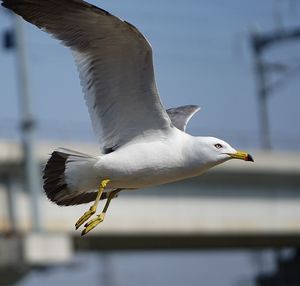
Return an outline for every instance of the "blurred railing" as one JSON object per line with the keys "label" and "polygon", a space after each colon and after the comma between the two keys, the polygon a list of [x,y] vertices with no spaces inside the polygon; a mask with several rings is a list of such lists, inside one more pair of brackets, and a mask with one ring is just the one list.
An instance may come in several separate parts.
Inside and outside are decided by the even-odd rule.
{"label": "blurred railing", "polygon": [[[76,121],[61,122],[61,121],[50,120],[48,121],[39,121],[37,128],[37,137],[41,140],[52,140],[86,142],[97,142],[92,130],[90,122]],[[205,136],[213,136],[221,138],[239,148],[250,149],[260,149],[260,142],[257,130],[243,130],[226,128],[226,127],[218,129],[210,129],[202,126],[197,129],[188,129],[188,131],[194,135]],[[300,131],[296,130],[292,133],[288,132],[272,130],[272,142],[274,149],[285,150],[300,150]],[[0,139],[17,139],[19,135],[19,122],[14,118],[2,118],[0,121]]]}

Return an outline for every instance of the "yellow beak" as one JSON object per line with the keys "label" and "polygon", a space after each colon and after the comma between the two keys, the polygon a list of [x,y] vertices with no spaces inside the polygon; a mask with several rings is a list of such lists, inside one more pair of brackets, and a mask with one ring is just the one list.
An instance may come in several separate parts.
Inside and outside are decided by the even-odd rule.
{"label": "yellow beak", "polygon": [[229,155],[233,158],[237,159],[241,159],[242,160],[254,162],[254,161],[251,155],[245,152],[240,151],[236,151],[238,152],[231,154],[227,154]]}

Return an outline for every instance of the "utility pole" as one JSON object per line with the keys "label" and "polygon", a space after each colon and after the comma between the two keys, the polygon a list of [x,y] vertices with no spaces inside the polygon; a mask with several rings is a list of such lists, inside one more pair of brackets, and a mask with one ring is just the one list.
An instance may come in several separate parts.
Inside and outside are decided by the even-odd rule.
{"label": "utility pole", "polygon": [[25,187],[30,196],[32,223],[32,230],[36,232],[40,231],[41,229],[40,219],[38,205],[38,201],[41,188],[39,171],[35,157],[34,151],[35,151],[34,143],[35,129],[35,122],[32,110],[31,100],[29,88],[29,77],[27,57],[27,51],[25,43],[25,39],[22,20],[19,16],[13,15],[16,49],[16,63],[19,91],[19,107],[21,119],[21,135],[23,154],[25,173]]}
{"label": "utility pole", "polygon": [[268,33],[263,34],[256,31],[252,33],[251,38],[252,49],[254,54],[255,69],[256,73],[257,91],[258,97],[259,119],[261,144],[263,149],[267,150],[271,150],[270,128],[267,102],[271,92],[272,91],[271,84],[267,82],[267,74],[271,71],[270,64],[263,60],[263,56],[267,49],[275,45],[285,42],[293,40],[300,39],[300,28],[296,28],[292,29],[282,29],[278,30]]}
{"label": "utility pole", "polygon": [[266,87],[266,77],[265,66],[263,62],[262,55],[262,51],[260,43],[260,35],[255,31],[252,35],[252,45],[254,53],[254,62],[256,74],[257,87],[258,101],[258,114],[259,118],[260,132],[261,144],[263,149],[267,150],[271,149],[270,129],[268,113],[267,104],[267,99],[268,95]]}

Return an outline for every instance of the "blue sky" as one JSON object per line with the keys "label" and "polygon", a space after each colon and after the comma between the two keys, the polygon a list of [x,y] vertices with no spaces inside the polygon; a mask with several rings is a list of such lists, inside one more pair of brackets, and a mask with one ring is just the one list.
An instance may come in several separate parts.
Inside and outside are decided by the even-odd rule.
{"label": "blue sky", "polygon": [[[300,6],[297,1],[261,1],[257,0],[249,1],[230,0],[225,2],[220,0],[206,1],[193,0],[189,1],[141,1],[133,0],[121,1],[90,1],[137,26],[147,36],[153,47],[156,78],[162,100],[166,108],[187,104],[196,104],[201,106],[202,110],[191,122],[188,130],[195,135],[212,135],[229,141],[233,146],[241,148],[259,148],[258,132],[257,105],[252,57],[249,45],[249,34],[255,25],[263,31],[269,31],[275,27],[273,13],[274,4],[278,3],[285,28],[299,25]],[[75,65],[69,51],[47,35],[27,23],[26,30],[30,68],[30,79],[34,110],[39,123],[38,139],[94,140]],[[273,147],[283,149],[300,149],[300,132],[295,123],[299,120],[299,89],[300,85],[299,72],[287,80],[284,86],[276,91],[269,101],[269,106]],[[0,49],[0,74],[1,94],[0,117],[0,137],[15,137],[18,119],[18,108],[14,54]],[[270,60],[281,59],[290,63],[300,62],[299,41],[272,49],[267,56]],[[0,14],[0,33],[11,25],[11,17],[1,9]]]}

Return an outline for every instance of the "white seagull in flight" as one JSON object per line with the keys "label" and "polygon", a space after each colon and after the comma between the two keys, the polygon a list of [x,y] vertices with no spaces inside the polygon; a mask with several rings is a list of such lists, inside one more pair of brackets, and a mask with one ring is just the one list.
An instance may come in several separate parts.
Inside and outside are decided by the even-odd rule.
{"label": "white seagull in flight", "polygon": [[[58,39],[72,51],[79,73],[93,127],[101,143],[101,154],[96,157],[65,149],[58,149],[53,152],[44,169],[44,189],[48,198],[58,205],[76,205],[94,201],[93,206],[75,223],[76,229],[85,223],[82,235],[87,233],[103,220],[111,200],[122,190],[136,189],[168,183],[199,175],[211,168],[233,158],[254,161],[248,153],[237,151],[227,143],[217,138],[209,137],[194,137],[184,132],[188,121],[199,108],[191,105],[165,110],[161,102],[156,85],[153,67],[152,48],[148,41],[136,27],[104,10],[81,0],[1,0],[3,6],[13,11],[29,22]],[[95,213],[100,199],[107,199],[102,212],[93,219],[88,219]]]}

